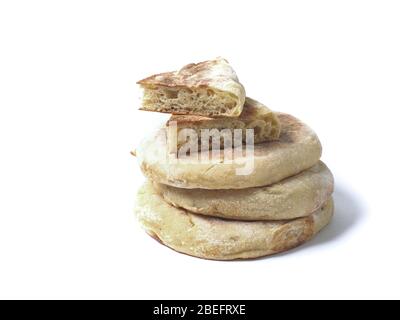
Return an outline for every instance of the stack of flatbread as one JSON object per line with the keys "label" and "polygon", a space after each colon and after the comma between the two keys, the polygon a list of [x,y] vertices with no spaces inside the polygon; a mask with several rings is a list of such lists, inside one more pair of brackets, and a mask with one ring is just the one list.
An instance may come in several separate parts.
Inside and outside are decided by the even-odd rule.
{"label": "stack of flatbread", "polygon": [[135,211],[139,222],[149,234],[163,244],[179,252],[206,259],[225,260],[257,258],[285,251],[298,246],[309,240],[331,221],[333,213],[333,177],[327,166],[320,160],[322,149],[318,138],[311,128],[291,115],[272,111],[261,103],[246,96],[245,90],[233,69],[225,59],[218,59],[188,65],[177,71],[154,75],[138,82],[144,90],[141,110],[170,113],[171,119],[152,136],[146,138],[135,153],[142,171],[148,180],[138,192]]}

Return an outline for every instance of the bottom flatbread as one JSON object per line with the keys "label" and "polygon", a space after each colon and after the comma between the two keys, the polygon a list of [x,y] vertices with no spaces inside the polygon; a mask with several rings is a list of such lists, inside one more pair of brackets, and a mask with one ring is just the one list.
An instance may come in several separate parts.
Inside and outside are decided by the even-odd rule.
{"label": "bottom flatbread", "polygon": [[256,258],[270,255],[289,250],[302,244],[309,240],[331,221],[333,213],[333,202],[332,197],[317,210],[309,216],[292,220],[272,221],[258,221],[252,222],[229,220],[198,215],[169,205],[154,189],[150,183],[146,183],[138,192],[136,206],[136,214],[140,223],[149,234],[167,246],[179,252],[200,258],[216,260],[228,260]]}

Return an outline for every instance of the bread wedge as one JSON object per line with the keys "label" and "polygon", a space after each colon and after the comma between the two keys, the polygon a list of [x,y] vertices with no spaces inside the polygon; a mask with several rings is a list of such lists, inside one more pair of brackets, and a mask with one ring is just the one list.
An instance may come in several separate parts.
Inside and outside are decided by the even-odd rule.
{"label": "bread wedge", "polygon": [[142,105],[141,110],[177,114],[187,114],[214,117],[222,116],[229,117],[238,117],[242,111],[245,99],[245,90],[242,84],[240,84],[235,72],[226,60],[222,58],[187,65],[178,71],[158,74],[154,75],[137,82],[144,90]]}
{"label": "bread wedge", "polygon": [[[198,116],[172,115],[170,119],[167,123],[168,131],[168,144],[170,152],[178,151],[182,145],[188,142],[189,137],[186,130],[191,129],[195,131],[198,138],[198,143],[202,150],[210,149],[217,141],[221,150],[226,142],[224,139],[226,133],[228,133],[227,137],[231,140],[230,147],[234,146],[235,135],[234,130],[239,128],[241,131],[239,137],[241,141],[246,142],[247,133],[246,129],[252,129],[255,144],[271,141],[278,140],[280,135],[281,125],[277,115],[266,106],[257,101],[247,97],[245,103],[242,114],[237,118],[213,118]],[[225,132],[227,128],[230,132]],[[206,142],[201,140],[206,138]]]}

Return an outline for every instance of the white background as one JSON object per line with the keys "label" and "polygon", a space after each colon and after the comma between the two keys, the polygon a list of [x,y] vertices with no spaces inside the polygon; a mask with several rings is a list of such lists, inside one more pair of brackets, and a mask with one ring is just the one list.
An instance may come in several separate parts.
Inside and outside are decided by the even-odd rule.
{"label": "white background", "polygon": [[[268,299],[289,298],[399,298],[400,240],[399,184],[400,34],[400,5],[398,1],[165,1],[71,1],[1,1],[0,10],[0,298],[209,298]],[[249,96],[260,100],[273,109],[291,113],[301,118],[317,131],[324,146],[323,160],[331,167],[336,179],[336,216],[332,224],[312,242],[288,253],[260,260],[240,262],[212,262],[180,255],[158,244],[141,231],[133,216],[135,190],[144,179],[135,160],[129,153],[144,136],[146,130],[167,116],[136,111],[141,103],[135,81],[157,72],[173,70],[187,63],[216,57],[225,56],[234,67]]]}

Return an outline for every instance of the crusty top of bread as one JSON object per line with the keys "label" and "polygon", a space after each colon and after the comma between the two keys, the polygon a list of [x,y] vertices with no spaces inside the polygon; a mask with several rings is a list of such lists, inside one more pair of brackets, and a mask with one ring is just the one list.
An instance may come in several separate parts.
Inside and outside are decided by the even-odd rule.
{"label": "crusty top of bread", "polygon": [[218,58],[214,60],[209,60],[198,63],[192,63],[185,66],[178,71],[156,74],[139,81],[137,83],[141,85],[156,85],[171,87],[199,87],[203,86],[206,87],[211,86],[217,82],[228,81],[226,80],[239,82],[238,78],[235,72],[229,64],[227,60],[222,58]]}

